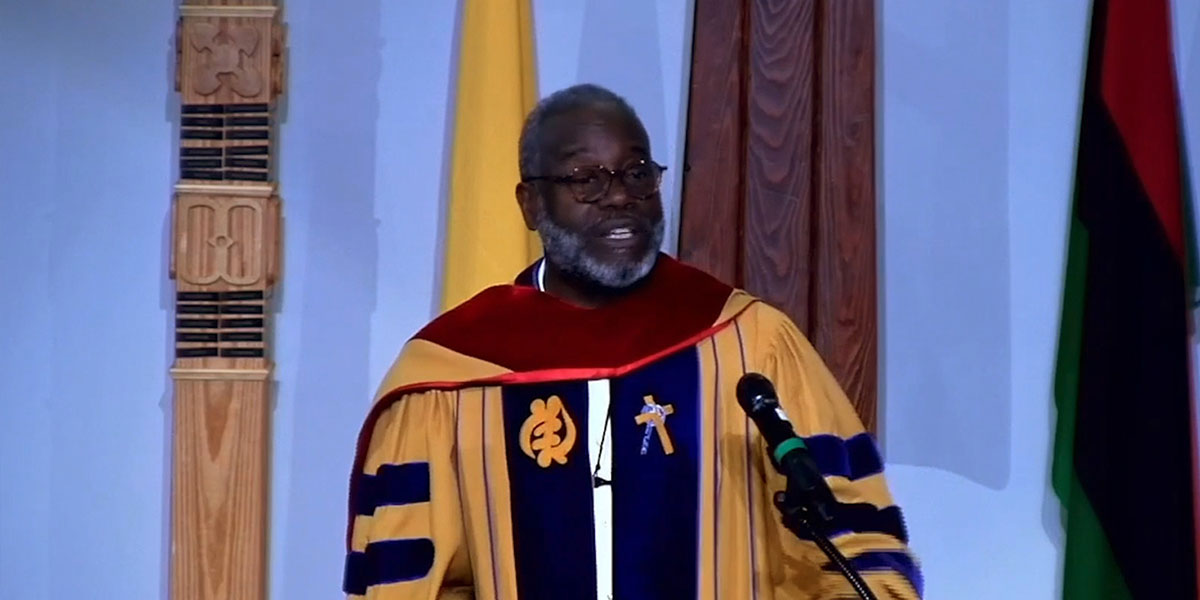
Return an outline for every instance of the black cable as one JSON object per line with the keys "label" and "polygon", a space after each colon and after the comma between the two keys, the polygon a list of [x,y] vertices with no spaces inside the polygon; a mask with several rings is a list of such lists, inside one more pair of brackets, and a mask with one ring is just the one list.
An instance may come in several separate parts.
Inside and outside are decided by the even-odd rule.
{"label": "black cable", "polygon": [[604,485],[611,485],[611,480],[607,480],[599,477],[600,468],[602,461],[602,457],[611,415],[611,404],[607,413],[598,450],[596,464],[592,475],[593,479],[593,487],[598,488]]}

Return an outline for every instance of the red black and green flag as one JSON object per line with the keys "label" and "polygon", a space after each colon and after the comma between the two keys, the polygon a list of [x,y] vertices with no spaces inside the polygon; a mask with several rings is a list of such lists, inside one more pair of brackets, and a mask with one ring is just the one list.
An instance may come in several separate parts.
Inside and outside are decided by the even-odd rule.
{"label": "red black and green flag", "polygon": [[1062,596],[1068,599],[1197,599],[1196,456],[1190,349],[1194,243],[1175,79],[1168,0],[1096,0],[1093,7],[1079,136],[1055,390],[1057,419],[1052,485],[1063,506],[1066,538]]}

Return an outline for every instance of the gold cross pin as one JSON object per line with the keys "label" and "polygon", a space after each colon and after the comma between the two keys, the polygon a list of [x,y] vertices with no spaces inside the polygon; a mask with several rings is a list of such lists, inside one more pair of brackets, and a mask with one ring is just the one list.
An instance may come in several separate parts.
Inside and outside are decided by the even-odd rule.
{"label": "gold cross pin", "polygon": [[669,434],[666,428],[666,417],[673,414],[673,405],[658,405],[650,394],[644,397],[645,405],[639,414],[634,418],[637,424],[646,426],[641,448],[641,455],[647,454],[651,431],[657,431],[665,455],[673,454],[674,450]]}

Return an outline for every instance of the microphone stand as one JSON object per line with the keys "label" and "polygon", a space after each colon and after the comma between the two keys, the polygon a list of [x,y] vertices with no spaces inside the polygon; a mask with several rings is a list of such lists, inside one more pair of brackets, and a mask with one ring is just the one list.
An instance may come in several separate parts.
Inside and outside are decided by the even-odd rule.
{"label": "microphone stand", "polygon": [[793,488],[791,477],[788,477],[788,492],[777,492],[774,496],[775,505],[781,512],[783,524],[794,534],[801,539],[812,539],[848,581],[862,600],[878,600],[861,576],[823,532],[813,523],[814,519],[819,523],[829,522],[829,513],[815,502],[805,501],[806,495]]}

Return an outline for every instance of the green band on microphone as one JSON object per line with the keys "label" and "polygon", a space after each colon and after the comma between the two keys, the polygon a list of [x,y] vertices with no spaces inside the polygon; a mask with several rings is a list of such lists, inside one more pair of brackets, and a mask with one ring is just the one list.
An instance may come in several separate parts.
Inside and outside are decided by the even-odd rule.
{"label": "green band on microphone", "polygon": [[778,444],[773,454],[776,463],[779,464],[783,456],[794,449],[804,449],[807,447],[799,437],[792,437]]}

